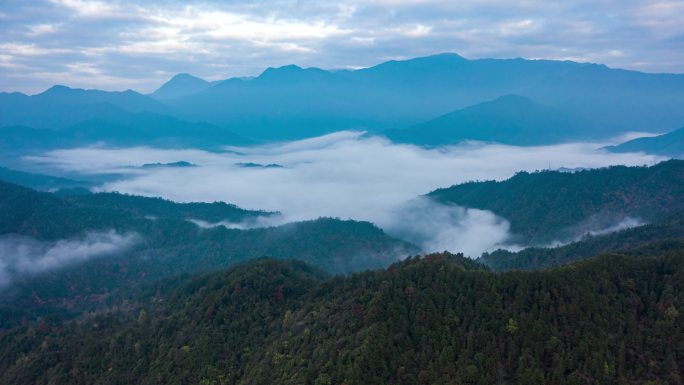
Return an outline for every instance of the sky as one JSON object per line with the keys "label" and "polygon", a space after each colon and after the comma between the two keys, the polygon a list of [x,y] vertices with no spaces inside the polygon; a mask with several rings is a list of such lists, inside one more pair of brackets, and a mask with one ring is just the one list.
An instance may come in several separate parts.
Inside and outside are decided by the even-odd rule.
{"label": "sky", "polygon": [[257,75],[267,67],[294,64],[330,69],[367,67],[392,59],[402,59],[444,52],[454,52],[471,59],[524,57],[592,62],[648,72],[684,73],[684,0],[573,0],[552,2],[543,0],[359,0],[337,1],[280,0],[226,1],[181,1],[165,0],[130,1],[69,0],[0,0],[0,90],[37,93],[55,84],[111,90],[135,89],[141,92],[150,92],[176,73],[186,72],[211,80]]}

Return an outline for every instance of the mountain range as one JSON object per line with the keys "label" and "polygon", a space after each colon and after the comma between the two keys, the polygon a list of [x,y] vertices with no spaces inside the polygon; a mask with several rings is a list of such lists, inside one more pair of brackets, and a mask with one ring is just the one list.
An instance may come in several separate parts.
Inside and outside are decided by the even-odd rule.
{"label": "mountain range", "polygon": [[[331,71],[315,68],[303,68],[293,65],[268,69],[255,78],[232,78],[221,81],[208,82],[187,74],[179,74],[148,96],[133,91],[115,92],[74,89],[58,86],[33,96],[16,93],[0,93],[0,126],[26,126],[38,129],[61,129],[94,119],[100,123],[116,120],[124,113],[150,113],[169,116],[192,123],[204,122],[252,140],[267,141],[304,138],[340,130],[364,130],[374,134],[389,130],[401,141],[435,144],[446,144],[460,138],[490,141],[505,140],[516,143],[545,143],[586,138],[607,138],[626,131],[669,130],[684,123],[684,75],[643,73],[609,68],[601,65],[560,61],[513,59],[491,59],[469,60],[455,54],[442,54],[401,61],[391,61],[364,69]],[[488,122],[474,128],[465,127],[480,115]],[[501,124],[499,112],[515,118],[516,123]],[[422,128],[436,137],[417,133]],[[533,133],[544,132],[538,140]],[[458,132],[447,135],[448,128]],[[523,111],[514,111],[519,104]],[[505,95],[519,95],[517,99]]]}
{"label": "mountain range", "polygon": [[[78,89],[58,85],[36,95],[0,92],[0,384],[242,384],[568,384],[682,384],[684,374],[684,159],[684,144],[684,118],[684,75],[642,73],[568,61],[509,59],[470,60],[455,54],[441,54],[350,70],[329,70],[291,65],[266,69],[258,76],[209,81],[182,72],[149,94]],[[432,184],[434,173],[453,173],[453,180],[463,180],[462,166],[427,169],[454,149],[443,147],[471,141],[518,146],[540,146],[581,141],[599,161],[579,160],[576,165],[606,164],[621,159],[651,159],[650,165],[522,171],[502,180],[473,181],[436,189],[421,197],[389,196],[412,183]],[[223,188],[239,189],[239,194],[264,194],[240,202],[263,202],[284,212],[248,209],[226,202],[177,202],[157,197],[101,192],[130,181],[142,186],[128,191],[180,191],[166,196],[219,196]],[[388,199],[370,216],[388,230],[366,221],[315,216],[317,196],[327,193],[334,199],[348,192],[351,199]],[[78,155],[78,162],[108,163],[117,156],[140,160],[109,174],[81,173],[39,160],[65,154],[54,150],[91,146],[111,152],[98,160]],[[314,137],[341,130],[365,131],[331,136],[357,139],[371,151],[328,146],[328,137],[281,145],[276,142]],[[407,159],[426,179],[403,178],[382,190],[367,189],[365,184],[386,183],[387,172],[401,173]],[[289,188],[308,206],[300,221],[285,223],[292,211]],[[667,132],[598,149],[629,132]],[[465,248],[473,239],[479,243],[475,260],[458,253],[429,251]],[[372,152],[390,147],[402,162]],[[339,182],[362,184],[352,191],[337,187]],[[361,157],[378,158],[378,163],[355,162]],[[354,164],[350,171],[336,168],[340,162]],[[329,201],[340,210],[350,201]],[[331,155],[325,164],[310,160]],[[200,180],[187,176],[206,170]],[[226,177],[226,167],[240,170]],[[296,178],[298,167],[308,179]]]}
{"label": "mountain range", "polygon": [[[185,118],[208,119],[214,123],[227,124],[238,133],[248,136],[259,134],[264,124],[290,138],[297,134],[292,127],[305,131],[315,124],[320,125],[318,133],[343,128],[362,128],[370,131],[410,126],[459,109],[510,94],[523,96],[545,105],[556,107],[616,129],[633,130],[645,128],[668,129],[680,125],[684,115],[682,111],[684,75],[658,75],[611,69],[600,65],[524,59],[497,60],[493,59],[469,60],[455,54],[443,54],[403,61],[391,61],[369,68],[351,71],[331,71],[293,66],[270,68],[254,79],[229,79],[197,93],[169,101]],[[605,130],[605,136],[616,133]]]}

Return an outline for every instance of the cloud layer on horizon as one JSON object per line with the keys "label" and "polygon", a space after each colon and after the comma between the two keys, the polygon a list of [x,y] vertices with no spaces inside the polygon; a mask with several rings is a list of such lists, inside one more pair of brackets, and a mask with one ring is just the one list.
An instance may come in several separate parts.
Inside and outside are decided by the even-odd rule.
{"label": "cloud layer on horizon", "polygon": [[295,64],[325,68],[352,68],[368,66],[390,59],[399,59],[450,51],[472,58],[491,57],[514,57],[564,59],[604,63],[611,66],[655,72],[684,73],[684,0],[602,0],[598,1],[578,0],[567,2],[479,0],[466,2],[439,0],[396,1],[390,0],[315,2],[300,0],[258,0],[242,2],[152,0],[146,2],[87,0],[7,0],[0,3],[0,78],[4,91],[16,90],[34,93],[57,83],[86,88],[153,90],[175,73],[188,72],[212,80],[236,76],[256,75],[269,66]]}
{"label": "cloud layer on horizon", "polygon": [[[88,147],[53,151],[40,156],[27,158],[31,162],[69,172],[94,175],[105,174],[120,174],[119,178],[103,185],[100,189],[147,196],[160,196],[176,201],[225,201],[246,208],[282,212],[283,216],[268,224],[314,219],[322,216],[373,222],[391,234],[419,244],[426,251],[464,251],[474,257],[483,251],[506,244],[509,235],[507,221],[488,212],[434,204],[418,197],[434,189],[472,180],[506,179],[521,170],[531,171],[552,168],[600,167],[617,164],[636,165],[652,164],[662,158],[641,154],[615,154],[598,149],[605,144],[589,143],[574,143],[551,146],[519,147],[494,144],[472,143],[436,149],[428,149],[407,145],[397,145],[378,137],[367,137],[357,132],[341,132],[321,137],[286,143],[231,149],[223,154],[191,149],[183,150],[166,150],[142,147],[127,148]],[[188,161],[198,167],[176,168],[171,167],[139,168],[144,164],[172,162]],[[284,166],[270,168],[244,167],[243,163],[278,164]]]}

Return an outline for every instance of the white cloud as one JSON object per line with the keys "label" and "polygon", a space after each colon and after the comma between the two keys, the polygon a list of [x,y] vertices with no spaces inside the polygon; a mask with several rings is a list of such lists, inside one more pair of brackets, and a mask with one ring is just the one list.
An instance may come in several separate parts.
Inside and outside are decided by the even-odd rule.
{"label": "white cloud", "polygon": [[411,200],[389,211],[388,215],[380,219],[378,224],[391,234],[420,246],[424,252],[440,252],[444,251],[461,252],[465,255],[474,258],[479,257],[483,251],[490,251],[503,247],[513,247],[509,243],[510,235],[509,231],[510,225],[508,221],[488,211],[461,207],[453,205],[442,205],[424,197],[420,197]]}
{"label": "white cloud", "polygon": [[97,1],[93,0],[50,0],[52,3],[66,7],[73,11],[76,15],[84,17],[103,18],[110,18],[124,13],[124,10],[120,7],[110,2]]}
{"label": "white cloud", "polygon": [[73,52],[67,48],[47,48],[39,46],[35,44],[15,43],[0,43],[0,51],[3,51],[6,55],[17,56],[46,56],[51,55],[68,53]]}
{"label": "white cloud", "polygon": [[[617,164],[637,165],[652,164],[660,158],[642,154],[615,154],[598,150],[607,143],[575,143],[552,146],[526,147],[473,143],[437,149],[428,149],[407,145],[396,145],[377,137],[365,137],[361,133],[341,132],[322,137],[287,143],[245,148],[231,148],[229,152],[213,153],[196,150],[164,150],[141,147],[116,149],[95,147],[54,151],[28,160],[74,172],[90,174],[121,173],[122,178],[102,185],[102,190],[152,196],[161,196],[177,201],[225,201],[249,208],[283,212],[282,221],[308,220],[322,216],[371,221],[390,232],[421,244],[427,250],[446,248],[452,251],[467,250],[471,256],[507,241],[507,223],[489,213],[453,207],[428,205],[415,198],[434,189],[472,180],[504,179],[521,170],[538,170],[550,168],[600,167]],[[181,169],[138,169],[130,168],[149,163],[168,163],[183,160],[199,166]],[[248,162],[263,164],[280,164],[284,168],[245,168],[236,164]],[[408,229],[402,222],[410,227],[421,227],[425,230]]]}
{"label": "white cloud", "polygon": [[429,35],[432,31],[433,27],[421,24],[416,24],[413,28],[405,30],[401,30],[404,35],[411,37],[423,37]]}
{"label": "white cloud", "polygon": [[641,220],[637,218],[626,217],[619,222],[603,228],[601,229],[589,231],[589,234],[594,235],[602,235],[611,233],[640,226],[644,225],[646,223]]}
{"label": "white cloud", "polygon": [[133,233],[121,234],[113,231],[105,232],[91,232],[80,238],[65,239],[52,242],[41,242],[31,238],[7,235],[0,238],[0,288],[8,285],[17,276],[25,276],[34,275],[58,269],[96,257],[113,254],[129,248],[139,240],[138,235]]}
{"label": "white cloud", "polygon": [[[518,57],[579,60],[604,63],[612,66],[662,72],[682,72],[684,59],[681,43],[684,35],[684,2],[671,0],[635,0],[626,2],[577,0],[566,2],[480,0],[467,2],[440,1],[348,0],[333,2],[306,2],[285,0],[240,2],[203,1],[190,3],[153,1],[137,2],[123,0],[114,2],[79,0],[39,0],[33,2],[1,4],[0,44],[12,44],[30,48],[10,51],[12,66],[4,65],[0,80],[7,89],[39,91],[61,81],[66,64],[91,60],[105,76],[101,81],[94,77],[68,77],[74,87],[120,89],[109,79],[128,78],[123,84],[142,91],[151,91],[165,80],[160,73],[190,72],[209,79],[259,74],[265,67],[292,64],[330,68],[351,68],[366,67],[387,59],[407,58],[440,52],[454,51],[470,58],[491,57],[501,58]],[[35,68],[31,83],[24,74],[27,68]]]}
{"label": "white cloud", "polygon": [[58,25],[54,24],[44,23],[40,23],[42,24],[38,24],[30,26],[29,29],[28,35],[33,37],[42,35],[51,34],[55,33],[58,29]]}

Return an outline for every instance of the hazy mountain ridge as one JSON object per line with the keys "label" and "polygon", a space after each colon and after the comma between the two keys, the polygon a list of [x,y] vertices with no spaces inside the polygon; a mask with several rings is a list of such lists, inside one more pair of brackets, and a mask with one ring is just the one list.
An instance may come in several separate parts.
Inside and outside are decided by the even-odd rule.
{"label": "hazy mountain ridge", "polygon": [[160,100],[167,100],[176,98],[199,92],[212,86],[212,83],[205,80],[186,73],[182,73],[174,76],[160,87],[149,95],[153,98]]}
{"label": "hazy mountain ridge", "polygon": [[[358,70],[329,71],[292,65],[268,69],[255,78],[234,78],[210,83],[183,73],[161,87],[156,95],[165,102],[132,91],[116,92],[70,89],[59,85],[39,95],[0,94],[0,126],[23,125],[39,128],[62,128],[85,120],[117,117],[122,111],[164,114],[192,122],[208,122],[249,138],[268,141],[310,137],[340,130],[358,129],[372,132],[409,127],[464,108],[512,94],[519,95],[593,123],[591,127],[602,126],[595,136],[606,137],[622,132],[648,129],[667,130],[680,126],[684,120],[684,75],[643,73],[609,68],[601,65],[543,60],[507,59],[489,59],[469,60],[454,54],[442,54],[402,61],[393,61]],[[590,129],[583,126],[580,132],[566,134],[569,139],[583,138]]]}
{"label": "hazy mountain ridge", "polygon": [[126,146],[145,145],[163,147],[186,148],[204,148],[217,149],[223,146],[252,144],[252,141],[223,128],[207,123],[191,123],[168,116],[145,112],[132,114],[122,114],[114,118],[104,119],[91,119],[60,130],[60,134],[76,142],[75,146],[90,142],[97,142],[101,141],[114,146]]}
{"label": "hazy mountain ridge", "polygon": [[615,152],[641,152],[676,158],[680,158],[684,157],[684,127],[678,129],[658,136],[638,138],[628,141],[618,145],[607,147],[607,150]]}
{"label": "hazy mountain ridge", "polygon": [[586,140],[595,140],[615,132],[616,129],[604,124],[599,124],[566,112],[559,108],[540,105],[528,98],[515,95],[506,95],[495,100],[482,103],[449,113],[427,122],[406,128],[386,131],[383,134],[395,142],[434,146],[454,144],[467,140],[491,142],[513,145],[539,145]]}
{"label": "hazy mountain ridge", "polygon": [[0,181],[3,181],[24,186],[37,190],[47,190],[56,191],[60,189],[86,188],[92,185],[92,183],[88,181],[77,180],[49,175],[14,170],[3,167],[0,167]]}
{"label": "hazy mountain ridge", "polygon": [[21,125],[26,125],[36,128],[63,128],[88,119],[99,118],[115,118],[123,112],[140,112],[171,113],[169,107],[151,98],[131,90],[117,92],[77,89],[64,86],[55,86],[42,93],[30,96],[19,94],[0,93],[0,126]]}
{"label": "hazy mountain ridge", "polygon": [[[312,119],[328,127],[328,131],[344,126],[363,128],[373,131],[412,125],[452,111],[509,94],[518,94],[547,105],[560,107],[571,113],[623,130],[636,129],[647,125],[671,128],[684,120],[684,113],[677,112],[684,102],[684,75],[647,74],[608,68],[600,65],[539,60],[509,59],[504,60],[492,59],[468,60],[454,54],[443,54],[421,58],[383,63],[367,69],[333,72],[289,66],[268,70],[251,81],[229,80],[196,94],[172,102],[186,116],[210,116],[212,121],[252,125],[249,129],[258,132],[261,123],[266,123],[271,130],[300,122],[306,126]],[[227,105],[233,107],[219,114],[220,107]],[[650,90],[648,99],[643,93],[644,88]],[[296,133],[280,133],[296,137]]]}
{"label": "hazy mountain ridge", "polygon": [[104,143],[111,146],[153,146],[165,148],[198,148],[216,150],[229,145],[248,145],[254,142],[223,128],[207,123],[192,123],[169,116],[150,112],[128,112],[120,111],[116,114],[108,117],[92,118],[58,129],[34,129],[26,127],[0,127],[0,146],[12,152],[37,152],[51,149],[86,146],[98,143]]}

